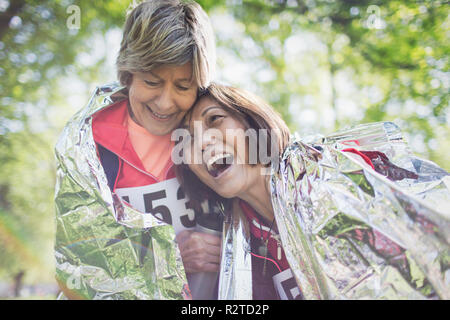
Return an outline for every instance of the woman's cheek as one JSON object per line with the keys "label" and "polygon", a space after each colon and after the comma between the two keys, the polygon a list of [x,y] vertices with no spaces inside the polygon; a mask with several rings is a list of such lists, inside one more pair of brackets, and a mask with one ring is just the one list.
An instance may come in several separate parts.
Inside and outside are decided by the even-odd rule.
{"label": "woman's cheek", "polygon": [[191,136],[190,136],[186,139],[185,137],[184,139],[182,143],[183,143],[182,149],[183,159],[183,163],[188,165],[189,166],[192,171],[193,169],[193,165],[196,164],[195,159],[199,157],[195,155],[196,149],[193,147],[194,143]]}
{"label": "woman's cheek", "polygon": [[207,179],[209,174],[206,171],[202,165],[194,165],[196,164],[190,165],[190,167],[191,170],[203,183],[208,184],[208,179]]}

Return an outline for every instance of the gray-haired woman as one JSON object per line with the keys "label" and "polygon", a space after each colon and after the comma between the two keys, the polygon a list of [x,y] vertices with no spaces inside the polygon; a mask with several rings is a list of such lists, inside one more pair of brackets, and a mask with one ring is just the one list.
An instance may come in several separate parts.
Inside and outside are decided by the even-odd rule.
{"label": "gray-haired woman", "polygon": [[[56,191],[57,225],[55,252],[57,281],[68,298],[95,299],[166,299],[189,298],[185,272],[190,273],[218,270],[221,243],[219,237],[194,231],[199,212],[195,213],[175,177],[170,156],[173,143],[169,136],[196,100],[199,90],[208,86],[213,75],[215,64],[215,45],[212,29],[207,15],[195,1],[155,0],[141,3],[128,13],[123,32],[123,37],[117,61],[119,83],[98,87],[89,103],[68,122],[56,146],[58,166]],[[205,215],[214,209],[204,207]]]}

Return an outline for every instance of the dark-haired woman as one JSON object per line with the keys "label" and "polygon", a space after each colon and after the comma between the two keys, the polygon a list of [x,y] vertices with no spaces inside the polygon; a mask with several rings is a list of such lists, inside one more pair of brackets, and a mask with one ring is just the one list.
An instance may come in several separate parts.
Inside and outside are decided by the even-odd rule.
{"label": "dark-haired woman", "polygon": [[448,173],[429,161],[418,159],[408,152],[397,126],[392,123],[377,123],[361,126],[326,137],[302,139],[289,138],[289,130],[278,114],[261,99],[243,90],[213,83],[185,118],[184,126],[189,132],[175,148],[173,156],[182,156],[184,163],[177,166],[177,175],[182,184],[196,185],[189,197],[198,203],[207,198],[222,203],[226,210],[226,225],[223,239],[219,299],[403,299],[450,298],[445,266],[449,256],[449,216],[447,207],[449,203]]}

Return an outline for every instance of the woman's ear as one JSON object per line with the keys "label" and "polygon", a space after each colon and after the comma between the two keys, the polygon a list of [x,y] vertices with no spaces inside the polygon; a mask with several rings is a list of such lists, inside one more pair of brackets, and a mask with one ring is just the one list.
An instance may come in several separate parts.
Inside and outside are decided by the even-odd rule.
{"label": "woman's ear", "polygon": [[127,71],[128,72],[125,72],[120,80],[124,86],[125,85],[127,88],[128,91],[132,83],[133,78],[133,74],[132,73]]}

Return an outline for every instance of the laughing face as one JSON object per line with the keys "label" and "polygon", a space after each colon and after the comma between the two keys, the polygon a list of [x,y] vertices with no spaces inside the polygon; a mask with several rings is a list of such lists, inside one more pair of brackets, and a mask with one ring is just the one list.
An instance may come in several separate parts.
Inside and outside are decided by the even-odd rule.
{"label": "laughing face", "polygon": [[132,80],[129,90],[129,99],[132,119],[138,124],[143,127],[152,134],[160,136],[168,134],[178,126],[185,113],[191,108],[195,101],[198,87],[192,76],[192,69],[191,62],[181,66],[162,66],[155,69],[150,72],[140,73],[142,72],[133,73]]}
{"label": "laughing face", "polygon": [[210,97],[206,96],[200,99],[195,105],[188,125],[193,138],[185,153],[190,156],[185,160],[195,175],[218,194],[226,198],[232,198],[244,193],[255,183],[260,171],[260,166],[249,164],[248,142],[246,138],[246,123],[244,119],[240,119]]}

